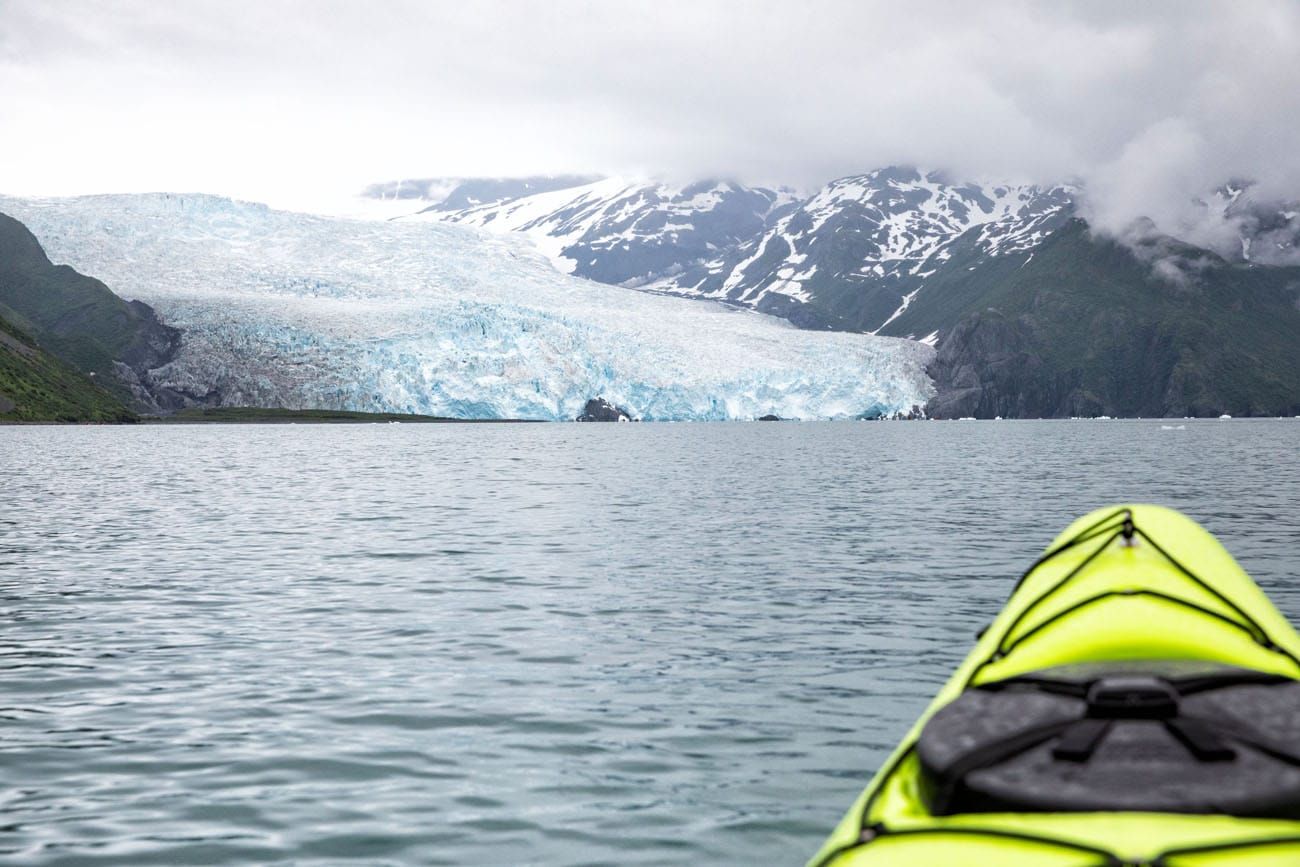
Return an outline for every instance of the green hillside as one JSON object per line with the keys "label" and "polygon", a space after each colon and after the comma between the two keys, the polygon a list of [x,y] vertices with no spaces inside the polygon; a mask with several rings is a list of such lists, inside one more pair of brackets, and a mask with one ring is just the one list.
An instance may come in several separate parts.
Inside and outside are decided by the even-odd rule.
{"label": "green hillside", "polygon": [[10,323],[0,319],[0,421],[67,421],[118,422],[135,420],[135,416],[113,396],[98,386],[93,380],[70,365],[39,348],[32,339]]}
{"label": "green hillside", "polygon": [[931,369],[939,391],[930,412],[940,416],[1053,417],[1102,414],[1116,416],[1292,415],[1300,412],[1300,269],[1232,264],[1202,250],[1160,237],[1134,249],[1093,235],[1083,220],[1073,220],[1042,244],[1028,263],[1008,274],[993,274],[949,299],[942,315],[950,324]]}
{"label": "green hillside", "polygon": [[132,392],[118,378],[115,360],[139,371],[161,364],[174,351],[180,332],[161,324],[147,304],[122,300],[97,279],[80,274],[69,266],[52,264],[37,239],[18,221],[0,213],[0,316],[30,335],[41,348],[95,378],[125,403],[133,400]]}

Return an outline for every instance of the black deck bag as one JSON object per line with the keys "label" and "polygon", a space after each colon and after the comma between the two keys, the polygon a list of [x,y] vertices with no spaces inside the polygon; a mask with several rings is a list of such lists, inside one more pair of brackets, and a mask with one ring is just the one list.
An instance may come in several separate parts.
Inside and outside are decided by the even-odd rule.
{"label": "black deck bag", "polygon": [[1137,662],[1058,667],[972,688],[938,711],[925,725],[917,744],[923,797],[934,816],[978,812],[1054,812],[1145,811],[1300,819],[1300,682],[1258,672],[1193,663]]}

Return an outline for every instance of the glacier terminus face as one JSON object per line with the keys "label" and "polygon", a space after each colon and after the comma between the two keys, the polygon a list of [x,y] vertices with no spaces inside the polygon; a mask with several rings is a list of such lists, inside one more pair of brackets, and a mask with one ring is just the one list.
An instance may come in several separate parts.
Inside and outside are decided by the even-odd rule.
{"label": "glacier terminus face", "polygon": [[573,419],[590,397],[603,397],[646,420],[750,419],[767,414],[793,419],[875,417],[924,405],[932,390],[923,368],[932,350],[915,342],[857,334],[805,331],[763,314],[596,283],[559,273],[525,238],[440,223],[362,221],[310,216],[207,195],[143,194],[33,200],[0,198],[0,209],[29,225],[53,260],[103,280],[117,295],[150,303],[164,321],[184,330],[183,345],[172,362],[150,374],[160,384],[212,405],[342,409],[477,418]]}

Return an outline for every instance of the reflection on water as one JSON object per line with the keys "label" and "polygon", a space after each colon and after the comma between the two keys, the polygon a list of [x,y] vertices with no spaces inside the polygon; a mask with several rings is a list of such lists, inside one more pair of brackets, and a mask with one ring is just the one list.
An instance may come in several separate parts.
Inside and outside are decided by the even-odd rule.
{"label": "reflection on water", "polygon": [[1293,619],[1300,614],[1300,421],[1193,422],[1171,431],[1154,422],[424,426],[15,427],[0,429],[0,858],[29,864],[438,863],[799,863],[812,852],[1005,598],[1014,577],[1071,518],[1096,506],[1129,498],[1180,506],[1218,533]]}

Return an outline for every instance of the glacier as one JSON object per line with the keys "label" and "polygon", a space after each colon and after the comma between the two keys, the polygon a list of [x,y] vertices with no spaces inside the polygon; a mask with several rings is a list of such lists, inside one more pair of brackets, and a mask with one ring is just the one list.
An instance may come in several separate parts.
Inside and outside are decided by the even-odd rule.
{"label": "glacier", "polygon": [[924,369],[934,350],[917,342],[852,333],[805,331],[762,313],[600,284],[561,273],[524,237],[441,223],[340,219],[272,209],[264,205],[199,194],[125,194],[53,199],[0,198],[0,209],[27,224],[53,259],[103,280],[115,293],[151,304],[165,322],[185,330],[181,347],[169,364],[149,373],[154,382],[210,405],[340,409],[475,418],[573,419],[591,397],[602,396],[647,421],[751,419],[768,413],[795,420],[886,416],[925,403],[933,389]]}

